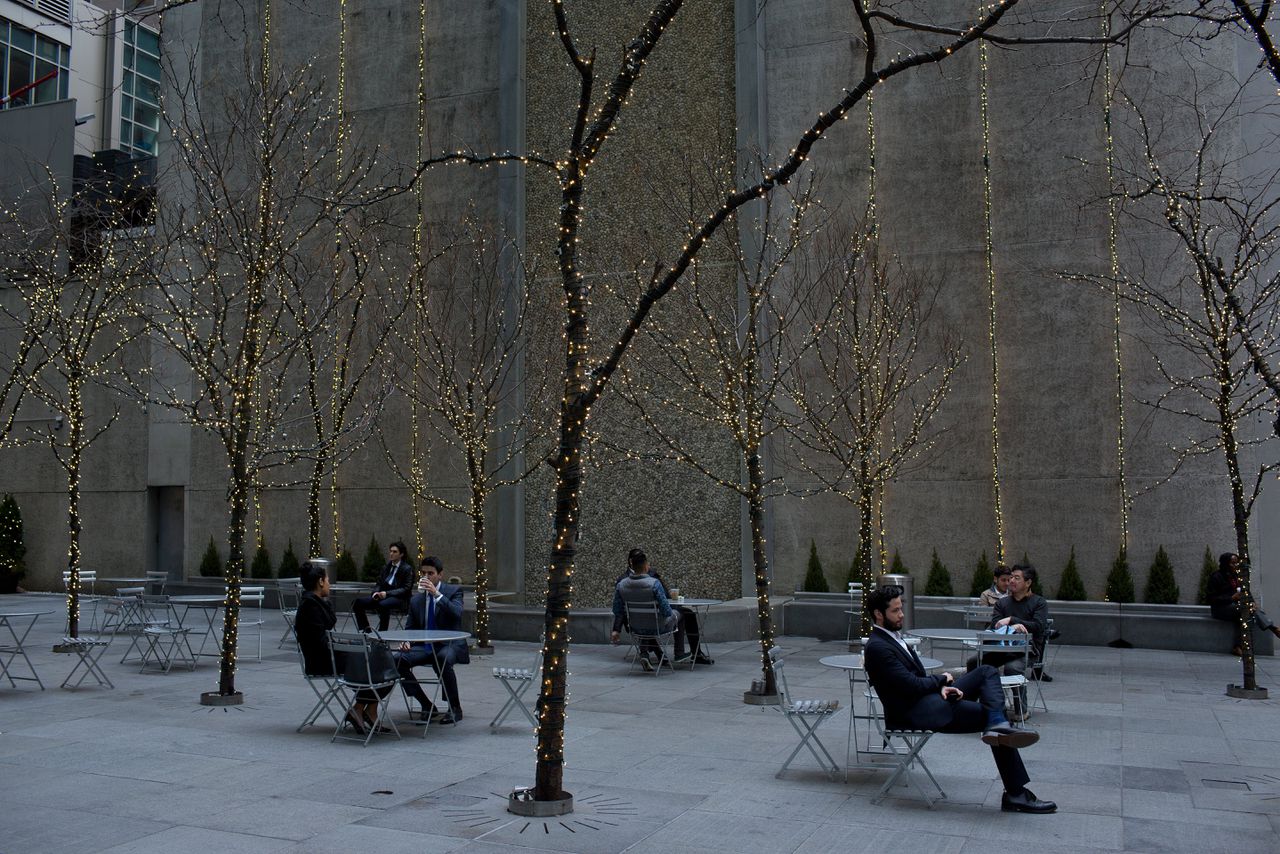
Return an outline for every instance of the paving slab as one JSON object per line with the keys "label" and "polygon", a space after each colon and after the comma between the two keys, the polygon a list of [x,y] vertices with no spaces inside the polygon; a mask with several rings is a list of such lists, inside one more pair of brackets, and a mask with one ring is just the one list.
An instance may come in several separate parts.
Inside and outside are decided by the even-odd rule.
{"label": "paving slab", "polygon": [[[120,638],[102,660],[117,689],[0,688],[0,802],[0,852],[20,852],[347,852],[477,854],[682,851],[877,852],[902,847],[925,854],[984,854],[1013,847],[1044,853],[1275,850],[1280,824],[1280,734],[1277,701],[1247,702],[1225,697],[1225,685],[1240,678],[1238,661],[1226,655],[1061,646],[1044,693],[1051,709],[1030,719],[1042,740],[1023,754],[1037,794],[1060,803],[1057,815],[1031,816],[1000,812],[1000,788],[989,750],[973,735],[937,736],[924,755],[949,797],[931,809],[905,788],[873,805],[887,770],[856,770],[831,780],[804,752],[780,780],[774,775],[798,738],[776,709],[744,706],[740,694],[758,673],[760,650],[749,642],[717,645],[715,666],[654,676],[629,668],[621,647],[583,645],[572,648],[565,781],[578,807],[562,820],[529,820],[505,812],[507,792],[532,782],[535,744],[531,728],[515,718],[495,731],[486,725],[506,698],[490,667],[528,665],[532,645],[500,641],[495,655],[458,669],[465,719],[458,725],[377,738],[368,746],[331,742],[332,725],[294,730],[314,701],[290,652],[266,650],[262,661],[242,660],[236,679],[246,705],[228,710],[200,707],[197,695],[217,687],[216,661],[203,659],[194,671],[143,674],[118,660],[126,643]],[[818,731],[823,743],[843,761],[849,722],[846,676],[817,664],[822,656],[845,652],[843,643],[781,636],[795,693],[841,700],[842,709]],[[55,687],[71,664],[49,649],[60,625],[48,620],[30,637],[31,658],[48,685]],[[1260,660],[1259,680],[1280,693],[1280,661]],[[0,607],[19,608],[26,597],[0,597]],[[278,616],[270,614],[265,637],[282,631]]]}

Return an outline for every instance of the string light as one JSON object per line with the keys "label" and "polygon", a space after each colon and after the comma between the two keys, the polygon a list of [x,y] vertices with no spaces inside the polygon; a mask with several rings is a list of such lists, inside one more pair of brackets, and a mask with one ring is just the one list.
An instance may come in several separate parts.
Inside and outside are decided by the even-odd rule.
{"label": "string light", "polygon": [[980,110],[982,145],[984,256],[985,274],[988,291],[988,325],[991,372],[991,453],[993,507],[996,530],[996,562],[1004,561],[1004,529],[1001,494],[999,408],[999,365],[997,335],[997,300],[992,218],[991,152],[989,114],[989,74],[987,40],[980,40],[978,47],[979,58]]}
{"label": "string light", "polygon": [[[345,106],[347,59],[347,0],[339,0],[339,40],[337,86],[337,108],[336,159],[340,169],[345,164],[346,120],[347,116]],[[335,435],[341,430],[343,414],[340,408],[344,378],[343,335],[340,323],[334,323],[333,335],[334,359],[332,377],[333,384],[330,410],[331,422]],[[339,464],[336,458],[330,468],[330,495],[333,542],[333,554],[336,560],[341,550],[341,530]],[[335,229],[333,268],[335,292],[342,272],[341,265],[342,242],[340,230]]]}
{"label": "string light", "polygon": [[1103,54],[1103,110],[1106,176],[1108,191],[1108,253],[1113,295],[1113,349],[1114,353],[1117,421],[1117,446],[1116,450],[1117,472],[1120,494],[1120,527],[1121,549],[1127,549],[1129,544],[1129,498],[1126,473],[1126,433],[1122,347],[1121,281],[1118,248],[1118,229],[1119,201],[1114,192],[1114,143],[1112,122],[1113,93],[1110,60],[1110,43],[1111,25],[1108,4],[1105,0],[1102,4],[1103,37],[1106,41]]}

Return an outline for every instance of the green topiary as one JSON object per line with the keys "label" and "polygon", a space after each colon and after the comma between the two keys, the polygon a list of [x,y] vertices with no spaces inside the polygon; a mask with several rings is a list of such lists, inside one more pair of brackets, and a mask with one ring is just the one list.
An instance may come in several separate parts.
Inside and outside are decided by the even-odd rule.
{"label": "green topiary", "polygon": [[1136,597],[1134,582],[1127,562],[1127,549],[1122,547],[1106,580],[1104,600],[1109,602],[1122,603],[1133,603]]}
{"label": "green topiary", "polygon": [[1210,576],[1217,571],[1218,567],[1209,546],[1206,546],[1204,554],[1202,569],[1199,584],[1197,599],[1197,604],[1202,605],[1208,605],[1207,596],[1208,584]]}
{"label": "green topiary", "polygon": [[199,568],[199,572],[202,577],[221,577],[223,574],[222,562],[212,534],[201,561]]}
{"label": "green topiary", "polygon": [[0,505],[0,593],[15,593],[22,578],[25,574],[25,557],[24,527],[19,506],[12,494],[6,494]]}
{"label": "green topiary", "polygon": [[890,572],[893,574],[910,575],[910,571],[903,562],[897,550],[895,550],[891,564]]}
{"label": "green topiary", "polygon": [[862,573],[862,567],[859,555],[856,553],[848,569],[846,582],[851,583],[856,583],[861,584],[863,580]]}
{"label": "green topiary", "polygon": [[383,568],[386,562],[383,556],[382,550],[375,537],[371,537],[362,565],[363,580],[372,583],[377,583],[380,579]]}
{"label": "green topiary", "polygon": [[979,596],[992,585],[993,575],[985,550],[984,550],[974,568],[969,595],[975,598]]}
{"label": "green topiary", "polygon": [[1077,565],[1073,546],[1072,545],[1069,559],[1063,571],[1056,598],[1060,600],[1071,601],[1083,601],[1087,599],[1086,593]]}
{"label": "green topiary", "polygon": [[300,577],[300,563],[294,549],[291,538],[289,539],[285,550],[282,555],[278,570],[278,577],[282,579],[295,578]]}
{"label": "green topiary", "polygon": [[347,548],[342,548],[334,564],[334,574],[337,581],[353,582],[357,580],[358,570],[353,556]]}
{"label": "green topiary", "polygon": [[1144,601],[1151,604],[1177,604],[1180,592],[1170,560],[1162,545],[1160,545],[1151,566],[1144,594]]}
{"label": "green topiary", "polygon": [[924,593],[927,596],[953,596],[952,582],[947,567],[940,561],[935,548],[932,554],[930,571],[927,577]]}
{"label": "green topiary", "polygon": [[824,593],[831,592],[816,549],[816,544],[812,539],[806,574],[803,581],[802,590],[808,592],[820,592]]}
{"label": "green topiary", "polygon": [[268,579],[273,577],[273,566],[264,542],[259,541],[255,554],[250,566],[250,577],[256,579]]}

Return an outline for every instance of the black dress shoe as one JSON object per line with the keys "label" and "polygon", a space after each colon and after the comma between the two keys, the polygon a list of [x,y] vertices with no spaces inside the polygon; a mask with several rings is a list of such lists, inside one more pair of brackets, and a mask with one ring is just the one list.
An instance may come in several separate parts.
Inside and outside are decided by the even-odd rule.
{"label": "black dress shoe", "polygon": [[1053,677],[1047,673],[1043,672],[1038,677],[1039,681],[1047,683],[1053,682]]}
{"label": "black dress shoe", "polygon": [[702,654],[698,654],[694,660],[696,665],[714,665],[714,659]]}
{"label": "black dress shoe", "polygon": [[354,713],[349,711],[346,715],[345,722],[348,726],[356,732],[361,735],[367,734],[367,729],[365,724],[360,719],[356,717]]}
{"label": "black dress shoe", "polygon": [[1021,792],[1015,795],[1011,795],[1007,792],[1002,795],[1001,810],[1006,811],[1042,814],[1056,812],[1057,804],[1051,801],[1040,800],[1029,790],[1024,788]]}
{"label": "black dress shoe", "polygon": [[443,715],[433,718],[433,722],[440,724],[454,724],[457,722],[453,713],[444,713]]}
{"label": "black dress shoe", "polygon": [[988,728],[981,736],[981,741],[990,746],[1011,747],[1017,749],[1028,747],[1035,744],[1039,739],[1039,734],[1033,730],[1018,728],[1006,722]]}

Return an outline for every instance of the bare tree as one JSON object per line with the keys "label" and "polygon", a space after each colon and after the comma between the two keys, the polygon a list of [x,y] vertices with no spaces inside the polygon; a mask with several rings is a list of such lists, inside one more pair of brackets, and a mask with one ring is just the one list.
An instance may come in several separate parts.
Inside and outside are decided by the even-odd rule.
{"label": "bare tree", "polygon": [[[1075,17],[1033,10],[1024,20],[1000,24],[1018,0],[1003,0],[983,8],[968,25],[935,20],[935,4],[905,3],[906,16],[856,0],[852,4],[853,25],[862,53],[861,70],[808,127],[799,132],[787,154],[746,179],[691,220],[684,238],[667,259],[657,261],[641,286],[626,320],[619,326],[602,356],[592,356],[590,287],[583,274],[581,248],[586,188],[593,183],[593,168],[618,123],[651,55],[683,6],[683,0],[657,0],[637,33],[622,47],[616,68],[602,82],[597,73],[597,51],[582,49],[563,0],[551,0],[556,32],[579,83],[565,146],[558,154],[453,152],[424,160],[421,169],[443,163],[501,164],[519,162],[546,170],[555,178],[560,199],[555,246],[564,315],[564,361],[558,447],[552,462],[556,475],[544,626],[546,634],[540,695],[536,779],[531,795],[536,802],[557,801],[561,809],[571,808],[571,800],[562,790],[569,617],[583,478],[583,455],[588,418],[654,306],[682,280],[703,248],[735,211],[787,184],[808,160],[814,144],[872,90],[913,69],[943,62],[983,38],[1007,45],[1051,44],[1098,44],[1123,41],[1138,24],[1167,9],[1167,3],[1132,0],[1095,6]],[[1063,35],[1082,23],[1096,32],[1097,16],[1121,16],[1126,20],[1103,38]],[[890,59],[881,50],[886,43],[895,54]]]}
{"label": "bare tree", "polygon": [[[496,490],[524,481],[548,456],[543,394],[549,374],[523,359],[529,338],[539,336],[529,307],[534,271],[522,268],[512,292],[508,292],[503,269],[518,266],[515,247],[470,219],[436,256],[443,274],[430,280],[424,297],[419,326],[406,334],[418,338],[402,352],[395,348],[402,380],[399,386],[411,405],[426,415],[424,423],[430,436],[424,477],[418,477],[401,462],[385,434],[381,434],[387,459],[399,478],[423,501],[468,518],[473,537],[477,646],[492,649],[488,616],[489,575],[486,542],[486,505]],[[467,483],[467,498],[463,501],[449,499],[444,471],[460,465]]]}
{"label": "bare tree", "polygon": [[[657,447],[656,452],[638,451],[639,440],[626,450],[629,458],[675,462],[699,473],[745,501],[750,532],[764,695],[776,697],[777,691],[767,653],[776,643],[770,600],[770,570],[765,533],[766,503],[784,490],[782,480],[765,470],[765,446],[781,428],[780,391],[796,364],[821,333],[821,322],[805,323],[812,282],[792,276],[791,264],[797,252],[813,237],[820,218],[812,209],[812,185],[805,185],[796,197],[767,196],[757,226],[731,214],[714,247],[691,265],[686,286],[676,291],[643,329],[648,357],[622,369],[618,394],[629,404],[620,419],[625,423],[632,412]],[[728,455],[703,452],[706,436],[716,437],[736,453]]]}
{"label": "bare tree", "polygon": [[[1236,549],[1244,565],[1242,620],[1248,620],[1253,604],[1248,566],[1250,516],[1267,474],[1280,467],[1273,453],[1250,453],[1277,439],[1250,426],[1273,404],[1256,370],[1258,358],[1269,364],[1280,357],[1280,212],[1280,171],[1270,164],[1260,172],[1249,168],[1258,152],[1239,136],[1244,86],[1218,75],[1207,81],[1195,75],[1191,92],[1162,93],[1194,114],[1191,139],[1169,132],[1148,113],[1171,119],[1169,107],[1144,109],[1137,97],[1124,97],[1136,142],[1132,154],[1117,172],[1117,193],[1131,228],[1142,234],[1158,226],[1176,242],[1167,269],[1147,269],[1133,264],[1121,269],[1118,282],[1099,275],[1073,274],[1068,277],[1118,289],[1123,297],[1139,309],[1163,347],[1150,349],[1165,388],[1157,397],[1143,401],[1156,412],[1182,419],[1187,426],[1186,442],[1178,448],[1170,478],[1195,458],[1217,456],[1228,473]],[[1247,625],[1243,627],[1243,689],[1256,689],[1255,662]],[[1277,140],[1268,134],[1261,149],[1274,152]]]}
{"label": "bare tree", "polygon": [[[884,251],[872,230],[855,221],[830,230],[825,236],[817,264],[813,268],[817,297],[806,303],[807,323],[822,327],[807,370],[792,371],[785,383],[797,415],[789,429],[796,442],[796,464],[829,491],[856,507],[858,539],[856,560],[864,590],[870,590],[883,567],[874,526],[878,499],[889,481],[927,461],[946,430],[936,418],[951,386],[952,375],[964,359],[961,341],[934,316],[943,278],[931,279],[909,270]],[[870,633],[870,615],[864,610],[860,617],[863,637]]]}
{"label": "bare tree", "polygon": [[[18,349],[5,390],[17,405],[23,392],[42,405],[51,417],[41,420],[59,428],[29,430],[36,440],[47,443],[65,476],[68,546],[67,620],[69,636],[78,637],[82,518],[80,504],[84,455],[117,418],[120,409],[100,410],[88,401],[89,388],[119,374],[125,352],[138,335],[138,324],[133,322],[142,272],[150,265],[150,242],[132,232],[148,218],[151,199],[140,174],[107,188],[88,183],[80,192],[65,193],[50,171],[27,197],[0,212],[0,276],[11,284],[18,300],[0,306],[19,331]],[[16,407],[6,416],[6,432],[13,426]]]}
{"label": "bare tree", "polygon": [[320,298],[306,311],[297,310],[298,287],[331,287],[328,275],[317,282],[302,274],[317,245],[333,245],[335,225],[347,211],[371,202],[367,189],[374,158],[369,150],[337,157],[338,113],[309,69],[284,69],[257,62],[249,50],[237,86],[211,94],[200,88],[196,62],[174,83],[176,93],[163,110],[175,167],[162,184],[158,227],[164,254],[148,317],[157,355],[148,386],[137,388],[146,398],[176,410],[189,423],[216,437],[227,457],[229,506],[227,591],[218,696],[233,697],[240,586],[244,568],[250,498],[265,469],[320,455],[320,447],[336,441],[342,431],[327,430],[310,442],[299,442],[291,425],[315,423],[298,378],[306,375],[307,339],[321,335],[338,309],[332,300]]}

